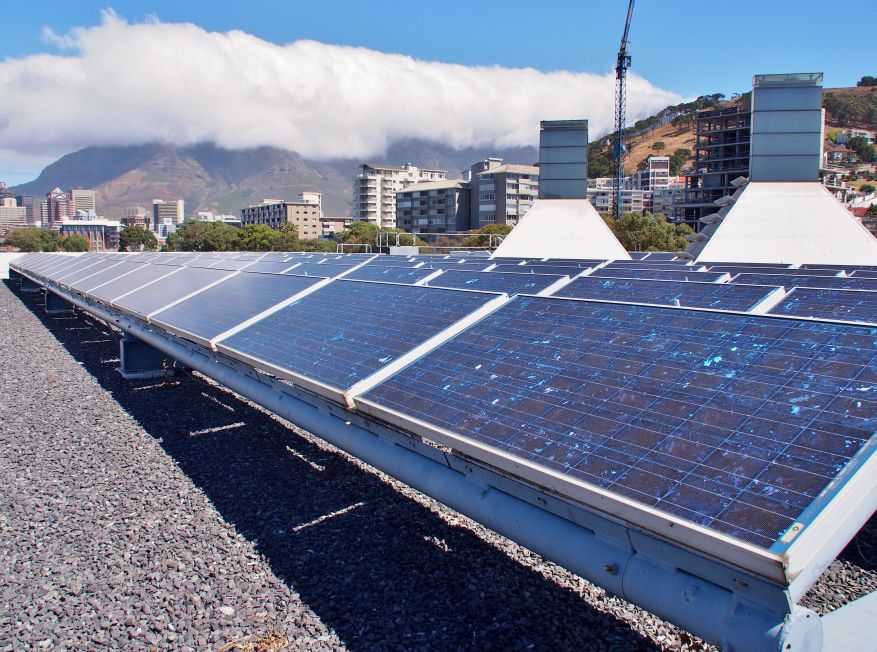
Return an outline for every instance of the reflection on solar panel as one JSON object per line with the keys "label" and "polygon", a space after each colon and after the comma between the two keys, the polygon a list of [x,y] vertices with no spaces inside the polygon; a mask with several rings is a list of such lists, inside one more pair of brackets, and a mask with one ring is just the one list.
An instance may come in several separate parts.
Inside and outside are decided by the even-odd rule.
{"label": "reflection on solar panel", "polygon": [[763,547],[771,547],[877,430],[877,344],[868,328],[725,313],[520,296],[364,395],[365,399],[535,464],[564,474],[567,478],[607,489],[653,507]]}
{"label": "reflection on solar panel", "polygon": [[526,265],[497,265],[491,272],[505,272],[529,274],[549,274],[575,276],[583,272],[589,268],[582,268],[574,266],[562,265],[532,264]]}
{"label": "reflection on solar panel", "polygon": [[717,283],[705,283],[640,279],[617,279],[588,276],[575,279],[552,296],[670,305],[746,312],[780,288],[765,286],[740,285]]}
{"label": "reflection on solar panel", "polygon": [[210,341],[225,331],[278,304],[320,281],[317,277],[263,274],[243,272],[224,281],[168,309],[154,315],[154,321]]}
{"label": "reflection on solar panel", "polygon": [[337,388],[349,387],[494,298],[493,294],[387,284],[337,280],[230,337],[219,344],[219,350],[230,350]]}
{"label": "reflection on solar panel", "polygon": [[437,269],[425,268],[391,267],[373,267],[365,266],[356,270],[345,276],[345,278],[356,280],[363,280],[413,284],[437,272]]}
{"label": "reflection on solar panel", "polygon": [[233,273],[225,270],[216,270],[204,268],[190,268],[184,267],[165,282],[159,281],[140,288],[114,301],[113,303],[135,314],[145,316],[221,279]]}
{"label": "reflection on solar panel", "polygon": [[786,315],[835,320],[877,323],[877,292],[812,288],[796,288],[768,312],[772,314]]}
{"label": "reflection on solar panel", "polygon": [[109,302],[129,292],[166,276],[182,272],[182,267],[147,264],[142,264],[135,271],[120,276],[90,290],[91,295],[104,301]]}
{"label": "reflection on solar panel", "polygon": [[70,281],[69,286],[78,291],[87,292],[92,289],[131,272],[142,268],[144,264],[129,262],[122,262],[109,267],[105,266],[101,266],[101,271],[97,272],[93,272],[89,277],[79,281]]}
{"label": "reflection on solar panel", "polygon": [[[348,264],[318,263],[309,262],[303,262],[287,272],[286,273],[309,276],[316,276],[326,278],[334,277],[349,270],[360,262],[352,262]],[[289,262],[291,265],[298,261],[293,260]]]}
{"label": "reflection on solar panel", "polygon": [[877,279],[870,279],[855,277],[843,277],[778,274],[740,274],[732,278],[732,283],[775,285],[781,285],[789,289],[793,287],[815,287],[843,289],[877,290]]}
{"label": "reflection on solar panel", "polygon": [[[708,271],[715,272],[726,272],[733,276],[737,274],[769,274],[782,275],[786,274],[799,275],[803,274],[800,270],[794,269],[774,267],[761,267],[733,265],[719,265],[717,266],[710,266]],[[819,269],[817,270],[808,270],[805,275],[812,276],[836,276],[839,270],[827,269]]]}
{"label": "reflection on solar panel", "polygon": [[510,295],[520,293],[535,294],[543,290],[564,277],[560,275],[524,274],[505,272],[473,272],[452,270],[444,272],[439,276],[427,283],[431,287],[457,288],[495,292],[503,292]]}
{"label": "reflection on solar panel", "polygon": [[662,279],[666,280],[712,282],[717,281],[725,276],[723,273],[688,271],[655,270],[647,269],[611,269],[599,268],[592,273],[592,276],[620,278]]}

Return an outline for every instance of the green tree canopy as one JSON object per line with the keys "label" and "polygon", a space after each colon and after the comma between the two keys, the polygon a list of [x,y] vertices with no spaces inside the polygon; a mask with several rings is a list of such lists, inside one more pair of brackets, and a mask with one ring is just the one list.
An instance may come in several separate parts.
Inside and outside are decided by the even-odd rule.
{"label": "green tree canopy", "polygon": [[165,250],[170,251],[233,251],[238,249],[238,228],[222,222],[187,222],[176,229],[174,233],[170,234],[166,241]]}
{"label": "green tree canopy", "polygon": [[630,251],[661,251],[674,252],[683,250],[689,243],[685,236],[694,232],[689,226],[682,224],[675,224],[668,222],[664,216],[659,214],[634,212],[624,214],[617,221],[609,216],[603,218],[624,247]]}
{"label": "green tree canopy", "polygon": [[652,143],[652,148],[656,153],[660,153],[662,151],[666,148],[666,145],[664,141],[656,141]]}
{"label": "green tree canopy", "polygon": [[58,232],[37,228],[31,227],[29,228],[17,229],[10,232],[7,237],[7,242],[14,247],[22,251],[29,252],[34,252],[38,251],[47,252],[54,252],[60,249],[62,238]]}
{"label": "green tree canopy", "polygon": [[857,86],[877,86],[877,77],[873,76],[863,76],[859,82],[857,82]]}
{"label": "green tree canopy", "polygon": [[[512,226],[504,224],[491,224],[472,231],[470,236],[464,239],[461,244],[461,247],[488,247],[491,243],[491,235],[498,236],[504,236],[509,234],[512,230]],[[493,238],[493,245],[498,244],[499,238]]]}
{"label": "green tree canopy", "polygon": [[871,184],[863,184],[859,187],[859,191],[860,191],[867,194],[867,193],[871,193],[875,191],[875,186]]}
{"label": "green tree canopy", "polygon": [[277,249],[278,243],[287,235],[266,225],[255,224],[244,226],[238,230],[238,236],[239,248],[244,251],[269,251]]}
{"label": "green tree canopy", "polygon": [[85,252],[90,250],[90,241],[83,235],[79,234],[75,234],[65,238],[61,242],[61,246],[64,251],[71,252]]}
{"label": "green tree canopy", "polygon": [[156,238],[153,232],[137,225],[130,225],[121,230],[120,235],[120,240],[119,251],[139,252],[142,251],[153,251],[157,249],[158,243]]}
{"label": "green tree canopy", "polygon": [[877,204],[871,204],[866,211],[866,216],[877,218]]}

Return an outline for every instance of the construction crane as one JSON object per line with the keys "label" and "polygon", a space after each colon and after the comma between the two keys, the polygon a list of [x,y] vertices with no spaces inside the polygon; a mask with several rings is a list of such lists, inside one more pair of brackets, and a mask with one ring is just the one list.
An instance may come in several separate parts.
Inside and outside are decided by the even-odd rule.
{"label": "construction crane", "polygon": [[621,215],[621,189],[624,176],[624,157],[625,153],[624,132],[626,117],[626,75],[631,63],[631,57],[627,54],[628,38],[635,0],[629,0],[627,16],[616,64],[615,127],[615,136],[614,151],[616,168],[615,173],[614,202],[614,216],[617,220]]}

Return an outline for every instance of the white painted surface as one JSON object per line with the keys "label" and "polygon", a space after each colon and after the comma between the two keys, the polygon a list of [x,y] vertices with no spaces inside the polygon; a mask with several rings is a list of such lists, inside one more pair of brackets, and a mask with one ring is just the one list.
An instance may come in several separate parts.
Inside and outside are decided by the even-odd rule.
{"label": "white painted surface", "polygon": [[0,279],[9,279],[9,263],[25,255],[24,252],[9,253],[3,252],[0,255]]}
{"label": "white painted surface", "polygon": [[515,257],[620,260],[630,260],[630,256],[591,204],[585,199],[539,199],[495,251],[492,258]]}
{"label": "white painted surface", "polygon": [[877,265],[877,239],[819,182],[752,182],[747,185],[697,257],[697,262],[745,262],[865,265]]}

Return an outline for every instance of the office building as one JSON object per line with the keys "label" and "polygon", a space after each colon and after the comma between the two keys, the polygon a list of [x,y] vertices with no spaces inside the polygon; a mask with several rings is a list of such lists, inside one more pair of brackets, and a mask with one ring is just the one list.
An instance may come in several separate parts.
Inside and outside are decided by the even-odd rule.
{"label": "office building", "polygon": [[504,164],[501,158],[489,158],[470,166],[469,179],[471,196],[470,203],[470,229],[476,229],[491,224],[502,224],[515,225],[539,197],[539,168],[535,166],[514,164]]}
{"label": "office building", "polygon": [[105,219],[101,218],[84,220],[76,220],[65,218],[60,225],[59,229],[62,236],[82,235],[88,239],[91,251],[117,251],[119,247],[119,236],[121,225],[119,221]]}
{"label": "office building", "polygon": [[191,217],[192,221],[209,222],[221,222],[236,227],[241,227],[242,225],[241,217],[229,214],[217,214],[211,211],[200,211]]}
{"label": "office building", "polygon": [[152,218],[143,207],[135,206],[137,207],[130,207],[125,209],[125,216],[121,218],[121,223],[123,227],[132,226],[138,226],[148,230],[153,229],[153,222]]}
{"label": "office building", "polygon": [[67,193],[72,206],[71,213],[78,211],[83,211],[92,214],[96,213],[96,194],[94,190],[86,189],[72,189]]}
{"label": "office building", "polygon": [[34,210],[34,203],[33,196],[31,195],[22,194],[15,197],[17,206],[24,207],[26,211],[26,221],[29,226],[35,225],[38,221],[37,216]]}
{"label": "office building", "polygon": [[539,199],[583,199],[587,196],[588,120],[556,120],[540,122],[539,177]]}
{"label": "office building", "polygon": [[183,199],[173,200],[153,199],[153,224],[155,232],[159,232],[159,225],[164,224],[166,219],[170,219],[176,224],[182,224],[185,218],[184,211],[185,205]]}
{"label": "office building", "polygon": [[70,197],[67,193],[56,187],[46,195],[46,199],[42,202],[41,209],[41,220],[43,228],[56,231],[59,230],[63,220],[72,217],[74,211]]}
{"label": "office building", "polygon": [[6,236],[10,231],[28,226],[26,208],[18,205],[16,199],[12,197],[7,196],[0,198],[0,236]]}
{"label": "office building", "polygon": [[469,207],[470,193],[466,183],[458,180],[444,180],[414,184],[396,193],[397,227],[409,231],[419,233],[445,233],[469,230],[470,212]]}
{"label": "office building", "polygon": [[401,166],[370,164],[361,164],[358,173],[354,178],[353,189],[353,207],[352,212],[354,220],[368,220],[383,228],[393,228],[396,224],[396,193],[415,183],[446,180],[447,171],[430,168],[421,168],[408,164]]}
{"label": "office building", "polygon": [[287,224],[295,226],[299,237],[303,239],[312,239],[321,237],[323,232],[321,202],[322,194],[315,192],[301,192],[298,201],[289,201],[278,199],[263,199],[260,203],[241,209],[241,222],[243,226],[254,224],[260,224],[269,226],[275,229],[280,229]]}

